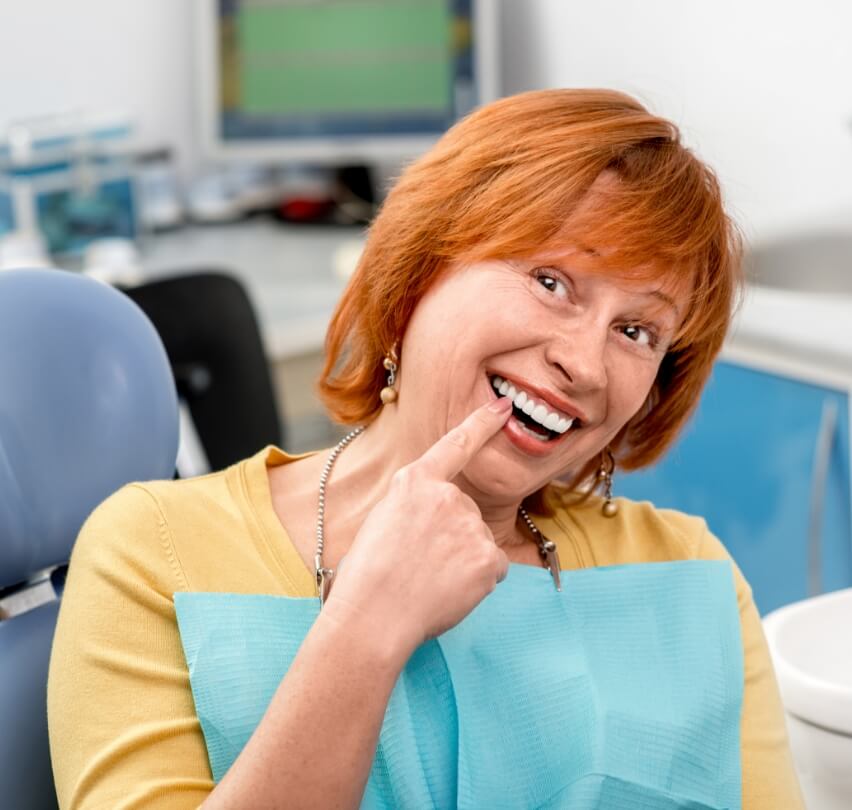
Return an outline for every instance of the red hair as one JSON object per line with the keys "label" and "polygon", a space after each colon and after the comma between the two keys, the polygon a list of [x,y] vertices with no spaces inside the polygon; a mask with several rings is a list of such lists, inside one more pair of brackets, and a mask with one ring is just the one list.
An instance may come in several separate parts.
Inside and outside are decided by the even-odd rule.
{"label": "red hair", "polygon": [[[610,445],[620,466],[632,470],[652,463],[667,449],[695,406],[726,334],[741,279],[742,239],[725,211],[716,175],[681,143],[678,129],[623,93],[607,90],[560,89],[531,92],[509,97],[479,109],[449,130],[430,151],[405,170],[372,225],[359,265],[338,305],[326,336],[326,359],[318,389],[332,417],[345,424],[370,423],[380,408],[379,390],[385,385],[384,354],[403,336],[414,308],[442,270],[452,262],[528,257],[568,246],[606,246],[605,266],[614,272],[663,278],[689,303],[678,334],[663,360],[648,399]],[[606,184],[579,216],[575,210],[603,171],[614,174],[620,182]],[[596,458],[575,476],[575,483],[595,472]]]}

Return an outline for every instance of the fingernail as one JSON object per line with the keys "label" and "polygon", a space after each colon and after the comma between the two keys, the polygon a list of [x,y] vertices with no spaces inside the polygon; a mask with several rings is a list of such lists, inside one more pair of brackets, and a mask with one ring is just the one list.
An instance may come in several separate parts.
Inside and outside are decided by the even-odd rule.
{"label": "fingernail", "polygon": [[488,410],[489,410],[495,413],[507,413],[511,408],[512,401],[507,397],[501,396],[488,405]]}

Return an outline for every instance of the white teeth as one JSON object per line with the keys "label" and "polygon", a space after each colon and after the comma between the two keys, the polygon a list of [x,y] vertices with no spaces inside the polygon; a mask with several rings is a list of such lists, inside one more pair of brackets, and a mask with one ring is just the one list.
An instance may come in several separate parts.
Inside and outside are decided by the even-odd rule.
{"label": "white teeth", "polygon": [[525,425],[518,423],[518,427],[524,432],[530,436],[541,442],[546,442],[550,439],[548,436],[534,431]]}
{"label": "white teeth", "polygon": [[547,416],[543,423],[544,427],[551,431],[555,430],[560,420],[557,414],[551,412]]}
{"label": "white teeth", "polygon": [[[574,419],[570,417],[565,417],[557,412],[553,411],[547,406],[537,401],[523,390],[519,390],[507,380],[496,375],[491,380],[492,387],[502,396],[509,397],[517,408],[547,429],[559,434],[565,433],[572,426]],[[527,430],[530,434],[540,438],[540,434]],[[525,430],[525,426],[521,425]]]}
{"label": "white teeth", "polygon": [[543,405],[539,404],[534,409],[530,415],[532,419],[541,424],[543,424],[549,412],[547,408]]}

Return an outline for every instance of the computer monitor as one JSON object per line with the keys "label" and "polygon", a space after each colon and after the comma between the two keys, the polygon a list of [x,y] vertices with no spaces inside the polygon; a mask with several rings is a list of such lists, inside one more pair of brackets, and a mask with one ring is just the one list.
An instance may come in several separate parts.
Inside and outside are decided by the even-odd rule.
{"label": "computer monitor", "polygon": [[412,157],[425,150],[460,117],[498,95],[498,0],[197,0],[199,99],[203,147],[207,157],[219,160],[235,159],[281,163],[295,161],[333,165],[386,162]]}

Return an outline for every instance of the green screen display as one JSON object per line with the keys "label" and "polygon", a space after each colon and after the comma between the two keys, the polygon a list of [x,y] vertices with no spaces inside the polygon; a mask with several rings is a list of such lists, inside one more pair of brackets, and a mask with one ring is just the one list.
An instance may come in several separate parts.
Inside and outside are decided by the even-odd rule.
{"label": "green screen display", "polygon": [[453,16],[444,0],[294,0],[277,3],[252,2],[240,4],[235,23],[239,57],[238,78],[240,105],[246,114],[299,115],[317,113],[404,113],[408,111],[445,110],[452,105],[453,46],[452,42]]}

